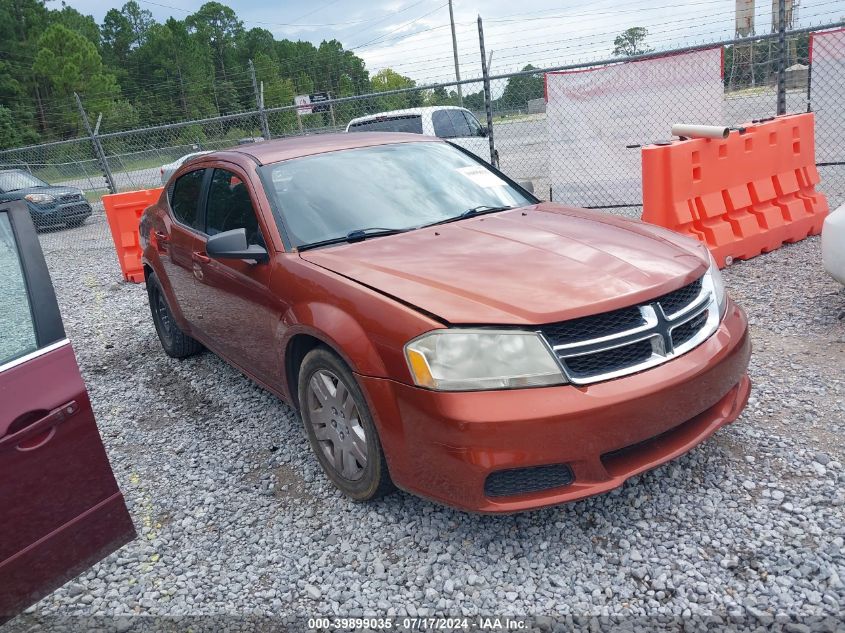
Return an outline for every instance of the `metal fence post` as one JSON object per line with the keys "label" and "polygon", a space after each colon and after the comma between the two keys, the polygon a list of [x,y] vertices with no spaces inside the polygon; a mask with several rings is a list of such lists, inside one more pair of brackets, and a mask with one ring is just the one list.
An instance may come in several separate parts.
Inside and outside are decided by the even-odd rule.
{"label": "metal fence post", "polygon": [[263,89],[260,91],[257,81],[253,61],[250,59],[248,63],[255,95],[256,103],[258,110],[263,139],[270,140],[270,134],[267,116],[264,108],[263,95]]}
{"label": "metal fence post", "polygon": [[479,41],[483,80],[484,97],[488,131],[488,137],[490,152],[490,161],[492,165],[496,166],[495,154],[496,154],[495,148],[493,127],[492,114],[492,98],[490,81],[485,50],[482,19],[479,14],[478,21]]}
{"label": "metal fence post", "polygon": [[103,149],[97,134],[91,127],[90,122],[83,106],[81,99],[77,93],[74,93],[83,122],[86,129],[91,140],[95,156],[99,164],[110,193],[113,194],[117,193],[117,188]]}
{"label": "metal fence post", "polygon": [[777,79],[777,114],[782,115],[786,113],[786,86],[785,77],[787,52],[785,31],[786,21],[786,0],[779,0],[778,5],[778,56]]}

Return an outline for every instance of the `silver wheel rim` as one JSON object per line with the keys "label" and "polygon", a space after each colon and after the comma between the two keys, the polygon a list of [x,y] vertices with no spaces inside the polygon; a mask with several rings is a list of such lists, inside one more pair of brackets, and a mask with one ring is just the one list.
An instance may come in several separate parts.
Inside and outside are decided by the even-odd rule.
{"label": "silver wheel rim", "polygon": [[368,460],[366,436],[354,397],[342,380],[329,370],[321,369],[314,373],[309,382],[307,393],[308,420],[314,433],[319,449],[336,472],[347,480],[354,481],[360,479],[363,475]]}

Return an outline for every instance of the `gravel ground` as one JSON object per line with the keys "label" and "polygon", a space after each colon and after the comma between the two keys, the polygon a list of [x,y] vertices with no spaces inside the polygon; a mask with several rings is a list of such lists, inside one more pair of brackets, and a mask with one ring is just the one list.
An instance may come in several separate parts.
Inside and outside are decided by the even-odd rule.
{"label": "gravel ground", "polygon": [[[83,227],[42,236],[69,334],[87,382],[107,450],[139,533],[138,539],[37,604],[17,625],[24,628],[58,615],[170,615],[303,616],[338,614],[618,616],[633,627],[654,628],[659,618],[712,614],[740,628],[791,622],[785,630],[843,630],[845,595],[845,451],[841,440],[845,427],[845,292],[822,271],[817,237],[725,270],[729,292],[749,313],[754,349],[750,370],[755,390],[741,419],[686,456],[634,479],[615,492],[562,507],[514,516],[478,516],[456,511],[400,492],[369,506],[346,501],[322,476],[295,412],[210,353],[179,362],[165,356],[155,335],[143,286],[122,283],[104,223],[96,216]],[[139,620],[117,619],[119,631],[135,627]],[[552,623],[541,619],[534,624],[547,631]]]}

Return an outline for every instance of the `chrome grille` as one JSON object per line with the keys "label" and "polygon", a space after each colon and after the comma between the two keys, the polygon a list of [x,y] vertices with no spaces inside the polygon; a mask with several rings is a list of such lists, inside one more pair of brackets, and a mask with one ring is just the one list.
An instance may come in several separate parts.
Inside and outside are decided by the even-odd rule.
{"label": "chrome grille", "polygon": [[631,374],[657,365],[688,351],[702,342],[714,332],[720,320],[717,303],[709,277],[703,276],[690,284],[645,303],[601,314],[543,326],[540,331],[556,355],[567,378],[574,384],[587,384]]}

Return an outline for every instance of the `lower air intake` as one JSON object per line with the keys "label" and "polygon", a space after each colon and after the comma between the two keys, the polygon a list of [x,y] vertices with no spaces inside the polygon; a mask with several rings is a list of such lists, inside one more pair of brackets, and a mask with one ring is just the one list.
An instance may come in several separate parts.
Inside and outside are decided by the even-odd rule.
{"label": "lower air intake", "polygon": [[489,497],[501,497],[521,495],[564,486],[571,484],[574,479],[571,469],[567,465],[559,464],[534,467],[503,470],[490,474],[485,481],[485,495]]}

